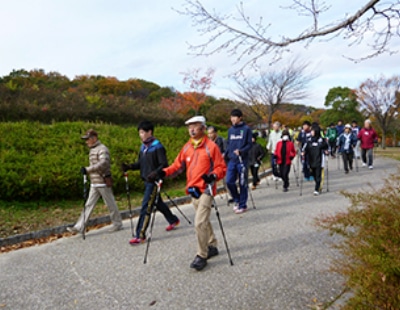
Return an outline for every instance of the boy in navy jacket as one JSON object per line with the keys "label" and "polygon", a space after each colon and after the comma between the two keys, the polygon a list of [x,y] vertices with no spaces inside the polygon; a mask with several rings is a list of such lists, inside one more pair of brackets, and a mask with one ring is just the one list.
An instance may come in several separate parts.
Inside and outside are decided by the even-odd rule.
{"label": "boy in navy jacket", "polygon": [[[228,188],[234,201],[234,210],[236,214],[241,214],[247,210],[248,186],[248,155],[252,145],[252,131],[242,120],[243,115],[241,110],[237,109],[233,109],[231,112],[231,118],[232,126],[228,131],[227,147],[225,156],[227,157],[228,163],[226,179]],[[239,194],[236,184],[236,181],[239,176],[239,180],[240,192]]]}

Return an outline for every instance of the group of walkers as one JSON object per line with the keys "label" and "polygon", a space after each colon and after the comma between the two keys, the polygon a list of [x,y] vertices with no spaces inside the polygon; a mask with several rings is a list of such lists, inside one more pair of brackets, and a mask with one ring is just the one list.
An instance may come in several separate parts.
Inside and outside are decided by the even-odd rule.
{"label": "group of walkers", "polygon": [[[148,121],[141,122],[137,128],[142,143],[137,161],[133,163],[122,163],[121,168],[125,174],[130,170],[139,170],[144,184],[144,192],[140,213],[130,244],[137,245],[146,242],[147,231],[154,208],[162,213],[168,223],[165,231],[172,231],[180,224],[180,220],[168,207],[162,199],[159,191],[163,178],[172,178],[186,171],[186,193],[191,196],[195,212],[195,229],[197,241],[197,253],[189,267],[201,271],[207,264],[207,260],[218,254],[217,242],[210,220],[210,215],[214,200],[217,182],[222,179],[230,194],[235,214],[242,214],[248,210],[248,175],[250,170],[253,177],[252,190],[256,189],[260,181],[258,171],[266,153],[263,147],[257,143],[257,136],[244,121],[242,111],[234,108],[230,113],[231,126],[226,140],[219,136],[216,127],[206,127],[206,119],[202,116],[194,116],[186,121],[189,137],[172,164],[168,165],[166,150],[162,144],[154,135],[154,125]],[[302,161],[304,180],[315,180],[315,195],[319,195],[322,188],[322,174],[326,155],[337,156],[334,150],[338,149],[343,158],[345,172],[353,168],[353,157],[358,141],[361,141],[361,155],[364,166],[368,165],[372,169],[372,152],[373,144],[377,137],[376,132],[372,129],[370,121],[366,119],[364,128],[358,129],[355,136],[355,126],[338,124],[334,133],[331,125],[325,134],[316,123],[304,122],[302,130],[295,135],[288,129],[281,130],[280,122],[275,122],[268,138],[267,149],[271,154],[271,164],[275,180],[282,179],[284,193],[289,190],[289,175],[293,159],[299,154]],[[112,181],[110,169],[110,154],[108,148],[99,141],[97,132],[90,128],[82,138],[89,148],[89,167],[81,167],[81,174],[90,176],[90,190],[84,209],[75,225],[67,228],[70,232],[84,233],[86,224],[100,195],[109,209],[112,223],[111,232],[122,229],[121,217],[112,192]]]}

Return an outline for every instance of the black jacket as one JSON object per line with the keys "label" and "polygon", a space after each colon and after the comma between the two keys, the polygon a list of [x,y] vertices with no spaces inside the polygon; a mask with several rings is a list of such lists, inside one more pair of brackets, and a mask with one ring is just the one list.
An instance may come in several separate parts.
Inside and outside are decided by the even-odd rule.
{"label": "black jacket", "polygon": [[256,164],[256,163],[260,164],[261,160],[265,155],[264,149],[263,149],[261,145],[257,143],[253,143],[251,148],[249,152],[249,156],[248,161],[249,165],[252,166]]}
{"label": "black jacket", "polygon": [[143,180],[147,181],[147,177],[150,172],[163,169],[163,168],[168,167],[168,163],[165,149],[159,140],[155,139],[147,148],[143,143],[141,146],[138,161],[130,165],[129,164],[129,169],[134,170],[140,170],[140,175]]}
{"label": "black jacket", "polygon": [[322,167],[323,152],[328,149],[328,145],[325,138],[315,136],[314,137],[310,137],[304,145],[303,147],[303,151],[307,157],[309,165],[312,168]]}

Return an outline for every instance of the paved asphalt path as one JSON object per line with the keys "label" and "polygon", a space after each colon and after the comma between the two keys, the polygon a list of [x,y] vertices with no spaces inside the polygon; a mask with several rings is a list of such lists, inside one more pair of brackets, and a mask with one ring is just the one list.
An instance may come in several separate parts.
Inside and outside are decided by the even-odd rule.
{"label": "paved asphalt path", "polygon": [[[194,228],[181,217],[181,225],[172,232],[165,232],[166,221],[157,215],[147,264],[143,264],[145,245],[131,246],[127,243],[131,236],[129,220],[124,221],[124,230],[108,234],[107,227],[87,234],[85,242],[79,235],[62,239],[49,244],[23,249],[0,255],[0,309],[310,309],[320,303],[332,300],[343,288],[343,279],[328,271],[331,259],[339,256],[329,244],[336,239],[313,226],[313,219],[322,214],[329,214],[345,209],[350,204],[338,191],[345,189],[356,191],[368,188],[368,181],[379,187],[387,173],[397,173],[395,161],[378,158],[372,171],[362,168],[347,175],[337,169],[337,160],[329,160],[329,191],[316,198],[312,195],[314,182],[304,182],[302,197],[291,172],[291,187],[289,193],[283,193],[280,182],[277,190],[271,180],[269,187],[265,181],[252,193],[257,209],[253,209],[249,196],[249,212],[236,216],[221,195],[216,197],[234,264],[230,266],[214,209],[211,218],[219,243],[220,255],[210,259],[207,267],[201,273],[188,268],[196,253]],[[191,205],[185,205],[180,209],[193,220],[194,212]]]}

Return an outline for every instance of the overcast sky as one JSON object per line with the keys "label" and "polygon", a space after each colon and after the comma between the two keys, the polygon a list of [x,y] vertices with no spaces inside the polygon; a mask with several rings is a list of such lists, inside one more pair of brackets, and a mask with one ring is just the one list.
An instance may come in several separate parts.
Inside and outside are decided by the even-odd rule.
{"label": "overcast sky", "polygon": [[[234,60],[223,53],[207,58],[189,55],[188,43],[195,44],[204,41],[188,17],[180,15],[173,8],[181,10],[184,0],[149,0],[143,1],[125,0],[14,0],[2,1],[0,13],[1,26],[0,31],[1,46],[0,51],[0,76],[8,75],[13,69],[56,71],[72,79],[77,75],[88,74],[110,76],[114,76],[121,80],[132,78],[139,78],[151,81],[163,86],[171,86],[181,91],[188,90],[182,81],[183,77],[181,73],[193,68],[204,68],[213,67],[216,71],[213,85],[208,93],[217,97],[233,97],[234,84],[228,76],[234,71]],[[295,46],[292,54],[311,62],[311,69],[319,75],[310,85],[310,98],[301,102],[316,107],[322,107],[328,90],[336,86],[358,87],[364,80],[384,74],[388,77],[400,73],[400,54],[384,55],[356,64],[346,59],[343,55],[355,57],[365,55],[366,47],[362,45],[348,46],[349,42],[337,38],[326,42],[315,42],[307,48],[302,45]],[[290,3],[290,0],[278,1],[249,0],[244,2],[246,13],[255,20],[262,15],[264,21],[271,24],[271,33],[278,37],[282,35],[292,35],[309,25],[307,17],[298,17],[295,11],[285,10],[280,7]],[[325,22],[338,20],[360,8],[366,1],[325,0],[334,4],[324,16]],[[234,13],[239,2],[234,0],[202,1],[209,10],[215,9],[223,13]],[[400,40],[398,36],[392,43],[391,48],[400,50]],[[275,65],[279,68],[285,60]]]}

